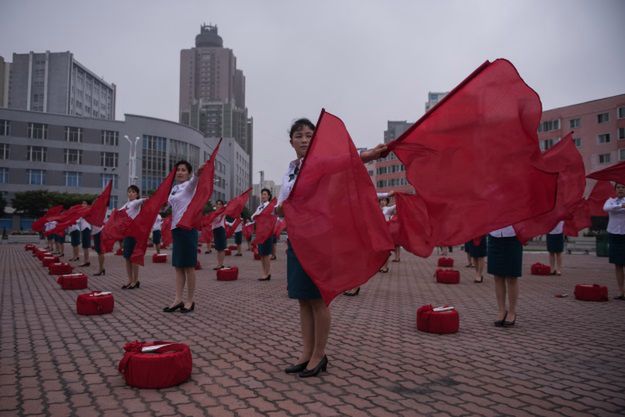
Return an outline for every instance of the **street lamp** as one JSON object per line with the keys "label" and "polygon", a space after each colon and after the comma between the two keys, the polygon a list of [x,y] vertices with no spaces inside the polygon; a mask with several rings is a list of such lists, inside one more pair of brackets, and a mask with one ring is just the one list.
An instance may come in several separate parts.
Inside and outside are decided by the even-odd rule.
{"label": "street lamp", "polygon": [[135,137],[134,142],[127,136],[129,135],[124,135],[124,137],[129,143],[129,172],[128,185],[135,185],[138,178],[136,174],[136,161],[137,147],[138,141],[142,138],[138,136]]}

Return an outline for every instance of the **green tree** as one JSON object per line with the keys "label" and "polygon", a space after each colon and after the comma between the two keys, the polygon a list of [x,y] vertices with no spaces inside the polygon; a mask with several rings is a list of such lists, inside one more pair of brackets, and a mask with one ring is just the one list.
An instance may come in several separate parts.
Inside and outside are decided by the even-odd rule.
{"label": "green tree", "polygon": [[55,192],[50,192],[46,190],[37,190],[35,191],[18,192],[12,200],[12,205],[17,213],[32,217],[40,217],[50,207],[58,205],[63,205],[66,209],[83,201],[90,203],[96,198],[96,195],[88,194],[61,193]]}

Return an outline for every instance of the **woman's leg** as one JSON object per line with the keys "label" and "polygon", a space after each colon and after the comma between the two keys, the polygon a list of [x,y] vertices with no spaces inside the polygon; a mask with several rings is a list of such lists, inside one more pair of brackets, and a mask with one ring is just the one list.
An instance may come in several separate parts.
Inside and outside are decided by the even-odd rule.
{"label": "woman's leg", "polygon": [[475,258],[471,258],[472,262],[475,266],[476,270],[476,276],[475,281],[478,282],[482,282],[483,280],[483,275],[485,262],[485,258],[483,257],[479,257]]}
{"label": "woman's leg", "polygon": [[125,263],[126,271],[127,272],[128,284],[129,285],[133,284],[134,280],[133,276],[133,265],[130,261],[130,259],[124,259]]}
{"label": "woman's leg", "polygon": [[71,260],[79,260],[80,256],[79,251],[79,246],[72,246],[72,251],[73,255]]}
{"label": "woman's leg", "polygon": [[190,308],[194,302],[194,296],[196,284],[196,280],[195,269],[194,267],[188,267],[183,270],[186,277],[187,289],[187,301],[185,304],[185,308]]}
{"label": "woman's leg", "polygon": [[104,264],[105,256],[103,253],[99,253],[98,255],[99,271],[97,272],[102,272],[104,269]]}
{"label": "woman's leg", "polygon": [[503,320],[506,315],[506,280],[504,277],[496,276],[494,278],[495,283],[496,301],[497,299],[498,313],[497,320]]}
{"label": "woman's leg", "polygon": [[313,315],[314,327],[314,342],[313,349],[309,364],[306,368],[313,369],[322,360],[325,355],[325,350],[330,330],[331,320],[330,310],[321,297],[320,299],[310,300]]}
{"label": "woman's leg", "polygon": [[509,307],[507,321],[514,321],[516,318],[517,300],[518,302],[519,289],[518,278],[512,277],[507,277],[505,280],[507,286],[508,298],[508,303]]}
{"label": "woman's leg", "polygon": [[139,281],[139,266],[140,265],[132,263],[132,271],[133,281],[132,279],[133,285],[136,285]]}
{"label": "woman's leg", "polygon": [[549,252],[549,256],[550,270],[552,273],[556,271],[556,254],[551,252]]}
{"label": "woman's leg", "polygon": [[270,274],[270,268],[271,264],[270,260],[270,256],[261,256],[262,272],[262,278],[267,278]]}
{"label": "woman's leg", "polygon": [[622,265],[616,265],[615,263],[615,271],[618,289],[619,289],[619,295],[624,295],[624,287],[625,275],[624,266]]}
{"label": "woman's leg", "polygon": [[87,264],[90,263],[90,252],[88,246],[87,248],[83,248],[83,264]]}
{"label": "woman's leg", "polygon": [[300,321],[303,349],[297,362],[298,364],[308,362],[311,358],[312,353],[314,349],[315,339],[315,325],[312,305],[309,300],[298,300],[300,308]]}
{"label": "woman's leg", "polygon": [[225,255],[225,251],[223,250],[219,251],[217,251],[217,266],[223,266],[224,264]]}
{"label": "woman's leg", "polygon": [[556,266],[556,271],[559,273],[561,273],[562,269],[562,252],[555,254]]}
{"label": "woman's leg", "polygon": [[396,262],[400,262],[400,246],[396,245],[395,247],[394,254],[394,259]]}
{"label": "woman's leg", "polygon": [[157,254],[160,254],[160,245],[161,247],[160,243],[158,243],[154,245],[155,249]]}
{"label": "woman's leg", "polygon": [[184,287],[186,282],[186,276],[184,268],[175,267],[176,279],[176,289],[175,298],[173,302],[169,307],[173,307],[177,305],[182,302],[183,296]]}

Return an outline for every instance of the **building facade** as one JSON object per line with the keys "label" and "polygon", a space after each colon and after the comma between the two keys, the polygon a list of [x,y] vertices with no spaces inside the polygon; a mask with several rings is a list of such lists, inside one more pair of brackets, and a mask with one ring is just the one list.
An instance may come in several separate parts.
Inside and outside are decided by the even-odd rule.
{"label": "building facade", "polygon": [[8,108],[49,113],[54,113],[113,120],[115,116],[116,85],[108,83],[76,60],[71,52],[47,52],[41,53],[13,54],[13,61],[10,68],[8,102]]}
{"label": "building facade", "polygon": [[11,65],[8,61],[7,63],[1,55],[0,57],[0,108],[8,107],[9,78],[10,74],[10,69]]}

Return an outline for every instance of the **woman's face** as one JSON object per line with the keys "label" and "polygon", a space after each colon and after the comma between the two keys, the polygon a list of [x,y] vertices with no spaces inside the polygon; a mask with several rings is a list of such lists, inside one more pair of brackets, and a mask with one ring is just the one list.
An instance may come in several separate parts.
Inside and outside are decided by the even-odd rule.
{"label": "woman's face", "polygon": [[307,126],[303,126],[298,130],[294,132],[291,138],[290,142],[294,149],[298,158],[303,158],[306,154],[311,140],[314,132]]}
{"label": "woman's face", "polygon": [[132,201],[133,200],[137,199],[138,195],[138,193],[133,189],[129,189],[127,192],[128,200]]}
{"label": "woman's face", "polygon": [[386,199],[384,198],[383,198],[379,200],[380,207],[386,207],[388,204]]}
{"label": "woman's face", "polygon": [[262,202],[266,202],[269,201],[269,194],[265,191],[264,190],[261,194],[261,200]]}
{"label": "woman's face", "polygon": [[217,201],[216,204],[216,209],[221,209],[224,205],[222,201]]}
{"label": "woman's face", "polygon": [[620,198],[621,198],[625,197],[625,185],[621,184],[616,184],[615,188],[617,197]]}
{"label": "woman's face", "polygon": [[182,182],[186,181],[190,178],[190,173],[185,164],[181,164],[177,166],[177,167],[175,176],[177,181]]}

